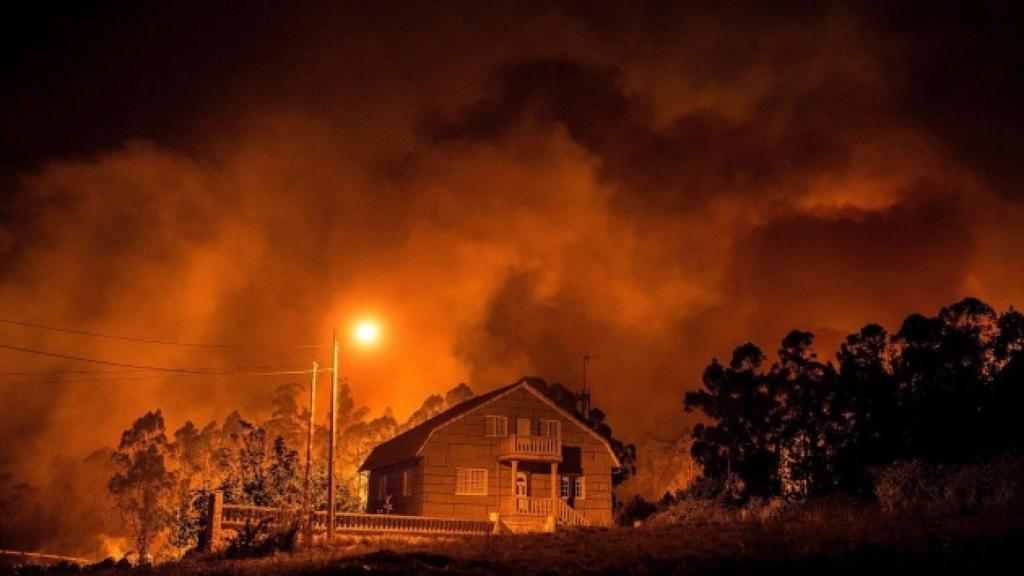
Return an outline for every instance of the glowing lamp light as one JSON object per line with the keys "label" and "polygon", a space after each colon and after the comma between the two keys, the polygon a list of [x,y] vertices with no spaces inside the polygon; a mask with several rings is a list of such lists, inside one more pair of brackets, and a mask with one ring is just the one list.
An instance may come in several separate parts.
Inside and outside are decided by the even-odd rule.
{"label": "glowing lamp light", "polygon": [[362,321],[355,326],[354,333],[355,340],[362,345],[371,345],[377,342],[380,336],[380,329],[377,323],[370,321]]}

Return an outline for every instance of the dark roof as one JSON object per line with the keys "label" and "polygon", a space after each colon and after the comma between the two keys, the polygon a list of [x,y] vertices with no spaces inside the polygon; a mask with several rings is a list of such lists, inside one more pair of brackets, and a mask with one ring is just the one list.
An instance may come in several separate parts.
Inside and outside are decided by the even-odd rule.
{"label": "dark roof", "polygon": [[433,431],[438,427],[463,414],[485,403],[499,395],[523,383],[529,383],[530,378],[524,378],[517,382],[469,399],[452,407],[441,413],[375,447],[361,466],[359,471],[366,471],[407,461],[414,459]]}

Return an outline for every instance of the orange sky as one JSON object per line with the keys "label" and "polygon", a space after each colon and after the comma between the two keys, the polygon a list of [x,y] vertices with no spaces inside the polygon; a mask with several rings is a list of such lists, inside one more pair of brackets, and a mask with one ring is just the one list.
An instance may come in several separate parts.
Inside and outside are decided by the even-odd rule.
{"label": "orange sky", "polygon": [[[1001,309],[1022,301],[1020,177],[1002,151],[1019,116],[987,117],[1008,108],[992,83],[1002,69],[942,58],[963,48],[960,29],[943,19],[906,30],[900,14],[859,12],[829,4],[804,11],[751,13],[727,4],[711,9],[624,8],[615,4],[597,8],[572,4],[442,10],[395,6],[371,9],[325,5],[246,17],[236,30],[222,13],[195,20],[164,7],[151,16],[99,14],[64,25],[83,46],[60,43],[18,72],[25,88],[14,92],[4,146],[4,204],[0,209],[0,308],[2,317],[99,332],[183,341],[255,344],[323,342],[366,315],[380,319],[381,346],[361,351],[345,338],[340,359],[358,400],[378,412],[389,406],[404,417],[427,395],[466,381],[479,393],[529,374],[578,387],[582,354],[592,353],[595,401],[627,437],[679,435],[692,422],[680,404],[708,361],[751,339],[770,351],[791,327],[814,331],[821,356],[831,357],[840,338],[870,321],[893,328],[911,311],[929,313],[970,293]],[[95,367],[0,350],[0,371],[47,371],[41,375],[0,377],[1,460],[14,470],[29,470],[56,447],[74,454],[108,443],[145,410],[161,407],[172,424],[222,418],[229,409],[267,416],[270,391],[288,378],[153,377],[124,381],[66,373]],[[180,367],[298,366],[330,363],[327,349],[244,350],[142,345],[0,325],[0,343],[133,364]],[[160,17],[190,22],[179,32]],[[992,46],[970,44],[983,60]]]}

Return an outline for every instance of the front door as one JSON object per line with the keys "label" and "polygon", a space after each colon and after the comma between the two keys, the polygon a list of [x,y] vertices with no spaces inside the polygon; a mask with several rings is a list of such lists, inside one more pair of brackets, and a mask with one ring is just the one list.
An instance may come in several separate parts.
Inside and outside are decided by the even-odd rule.
{"label": "front door", "polygon": [[531,436],[531,418],[517,418],[516,435],[520,437],[527,437]]}
{"label": "front door", "polygon": [[528,502],[525,500],[528,495],[528,475],[524,472],[517,472],[515,479],[515,508],[517,513],[523,513],[528,512]]}
{"label": "front door", "polygon": [[528,497],[528,478],[526,472],[517,472],[515,480],[515,491],[517,497]]}

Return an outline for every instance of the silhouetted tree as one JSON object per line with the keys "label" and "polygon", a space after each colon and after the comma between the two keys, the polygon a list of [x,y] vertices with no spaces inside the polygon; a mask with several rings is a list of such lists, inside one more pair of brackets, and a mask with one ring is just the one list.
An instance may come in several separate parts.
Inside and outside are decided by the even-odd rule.
{"label": "silhouetted tree", "polygon": [[117,450],[111,459],[119,469],[110,480],[108,488],[116,501],[119,512],[132,531],[135,539],[140,561],[147,562],[150,558],[150,544],[166,530],[173,515],[172,503],[170,497],[175,486],[175,476],[168,468],[165,461],[168,449],[164,420],[158,409],[137,419],[130,428],[123,433]]}
{"label": "silhouetted tree", "polygon": [[408,420],[397,428],[397,433],[401,433],[416,426],[441,413],[446,409],[446,405],[444,397],[438,394],[434,394],[427,397],[418,409],[411,414]]}
{"label": "silhouetted tree", "polygon": [[986,412],[989,417],[985,430],[989,437],[1001,440],[1007,449],[1019,452],[1024,449],[1024,427],[1020,423],[1020,411],[1024,403],[1024,314],[1012,308],[999,316],[997,323],[998,334],[995,340],[993,354],[997,369],[988,403],[989,408]]}
{"label": "silhouetted tree", "polygon": [[779,398],[775,406],[777,413],[770,421],[778,424],[778,456],[782,467],[780,471],[783,491],[799,495],[814,491],[826,490],[835,484],[836,478],[834,462],[838,452],[846,443],[847,421],[836,409],[836,373],[832,365],[820,363],[813,349],[813,333],[794,330],[783,339],[779,352],[779,362],[773,365],[768,377]]}
{"label": "silhouetted tree", "polygon": [[461,403],[474,397],[474,392],[466,383],[460,383],[445,394],[445,405],[449,408]]}
{"label": "silhouetted tree", "polygon": [[939,463],[988,457],[1023,446],[1017,412],[1024,397],[1024,316],[1012,308],[1000,315],[980,300],[969,297],[941,309],[935,318],[916,313],[908,316],[890,339],[882,327],[870,324],[845,339],[837,354],[838,368],[818,361],[812,347],[813,334],[794,330],[782,340],[778,361],[766,372],[761,370],[763,355],[752,343],[737,348],[728,367],[713,360],[704,372],[702,389],[685,394],[685,409],[699,410],[714,421],[695,425],[691,454],[703,467],[703,478],[719,487],[738,486],[745,495],[773,495],[797,485],[800,492],[821,492],[837,488],[862,491],[871,487],[870,468],[902,459],[918,459]]}
{"label": "silhouetted tree", "polygon": [[849,335],[841,344],[837,357],[839,368],[837,389],[833,401],[833,409],[844,422],[847,436],[842,446],[838,447],[835,462],[837,481],[841,488],[852,491],[862,491],[870,489],[871,480],[869,468],[890,461],[895,453],[896,432],[894,388],[888,361],[889,351],[887,332],[879,325],[869,324],[856,333]]}
{"label": "silhouetted tree", "polygon": [[776,494],[779,490],[779,397],[775,380],[763,372],[764,353],[754,345],[749,343],[735,349],[728,367],[715,360],[704,370],[702,390],[686,393],[683,406],[687,411],[700,410],[716,422],[709,425],[701,423],[694,426],[691,453],[695,461],[703,466],[705,476],[716,481],[721,489],[758,495]]}
{"label": "silhouetted tree", "polygon": [[893,339],[893,376],[895,384],[897,417],[902,430],[901,456],[939,461],[944,460],[960,460],[978,455],[980,431],[984,429],[985,409],[984,401],[990,392],[991,362],[995,340],[996,315],[989,306],[973,298],[969,298],[942,309],[937,317],[931,318],[916,314],[907,318]]}

